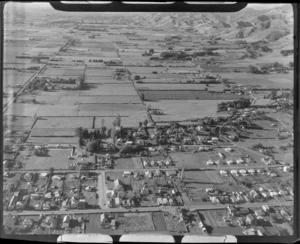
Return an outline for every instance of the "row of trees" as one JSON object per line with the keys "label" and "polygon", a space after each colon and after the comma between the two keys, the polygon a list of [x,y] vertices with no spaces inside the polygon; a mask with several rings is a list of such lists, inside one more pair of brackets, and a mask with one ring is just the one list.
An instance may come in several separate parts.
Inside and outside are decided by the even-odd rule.
{"label": "row of trees", "polygon": [[218,104],[218,111],[227,111],[229,107],[230,108],[241,109],[250,107],[251,103],[251,100],[246,98],[241,98],[241,99],[234,101],[222,102]]}

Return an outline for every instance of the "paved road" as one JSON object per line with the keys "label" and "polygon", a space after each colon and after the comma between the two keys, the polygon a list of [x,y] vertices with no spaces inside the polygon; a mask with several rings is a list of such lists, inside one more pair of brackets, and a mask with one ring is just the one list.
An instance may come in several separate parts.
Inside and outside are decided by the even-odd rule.
{"label": "paved road", "polygon": [[[2,215],[6,216],[10,214],[15,215],[40,215],[41,213],[46,214],[80,214],[112,212],[142,212],[165,211],[172,211],[176,210],[179,206],[162,206],[160,207],[133,208],[130,209],[120,208],[96,209],[78,210],[60,211],[62,210],[52,211],[24,211],[20,212],[14,211],[4,211]],[[185,206],[183,207],[192,210],[217,210],[226,209],[230,204],[225,204],[223,205],[193,205]],[[279,202],[267,203],[268,207],[275,206],[293,206],[294,202],[292,201],[288,201],[284,202]],[[260,208],[262,205],[262,203],[246,203],[244,204],[240,204],[237,206],[248,208]]]}
{"label": "paved road", "polygon": [[105,181],[105,172],[100,172],[102,173],[98,175],[98,189],[97,187],[98,191],[97,191],[99,198],[98,198],[99,200],[99,205],[101,208],[102,209],[106,208],[106,189],[107,187]]}
{"label": "paved road", "polygon": [[[220,170],[241,169],[250,169],[271,168],[275,168],[280,167],[283,165],[275,164],[273,165],[247,165],[249,166],[241,165],[220,166],[211,167],[199,168],[185,168],[185,171],[197,171],[216,170]],[[154,171],[160,168],[153,168],[155,167],[147,169],[143,168],[135,169],[115,169],[95,170],[81,170],[84,171],[88,171],[92,173],[99,173],[115,171],[113,172],[135,171]],[[19,170],[9,170],[11,171],[6,170],[5,172],[17,173],[34,172],[46,172],[49,170],[47,169],[37,169],[31,170],[25,169],[21,169]],[[61,169],[56,169],[55,168],[54,173],[77,173],[77,170]],[[178,168],[174,167],[175,168],[168,168],[160,169],[161,171],[176,170],[182,170],[182,168]]]}

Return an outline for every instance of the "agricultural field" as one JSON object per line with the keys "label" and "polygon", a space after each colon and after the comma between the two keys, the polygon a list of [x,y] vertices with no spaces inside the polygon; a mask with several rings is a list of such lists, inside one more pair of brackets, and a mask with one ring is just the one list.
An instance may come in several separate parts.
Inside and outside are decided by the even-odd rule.
{"label": "agricultural field", "polygon": [[79,127],[88,128],[92,128],[93,126],[93,117],[82,117],[79,119],[73,119],[76,117],[40,117],[36,122],[34,126],[34,128],[63,128],[74,129]]}
{"label": "agricultural field", "polygon": [[293,101],[294,62],[292,9],[285,5],[261,11],[251,7],[236,13],[229,18],[222,14],[213,15],[170,13],[120,13],[91,16],[83,19],[80,13],[75,18],[60,11],[39,11],[39,7],[25,7],[11,3],[13,12],[26,13],[4,19],[4,47],[3,98],[4,122],[3,193],[5,233],[57,235],[65,233],[99,233],[113,235],[133,233],[167,233],[178,236],[194,234],[201,236],[247,235],[254,229],[270,236],[293,235],[294,167],[293,152],[294,148]]}

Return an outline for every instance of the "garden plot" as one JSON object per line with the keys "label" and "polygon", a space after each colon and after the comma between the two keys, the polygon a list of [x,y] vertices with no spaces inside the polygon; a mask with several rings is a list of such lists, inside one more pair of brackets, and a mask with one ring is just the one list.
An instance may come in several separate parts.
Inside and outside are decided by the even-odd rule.
{"label": "garden plot", "polygon": [[117,86],[114,84],[89,84],[88,88],[85,90],[81,90],[79,91],[79,95],[99,95],[97,96],[104,95],[137,95],[137,93],[135,89],[132,84],[118,84],[118,86]]}
{"label": "garden plot", "polygon": [[42,117],[37,120],[35,125],[34,128],[68,128],[68,129],[81,127],[86,128],[92,128],[93,126],[93,117]]}

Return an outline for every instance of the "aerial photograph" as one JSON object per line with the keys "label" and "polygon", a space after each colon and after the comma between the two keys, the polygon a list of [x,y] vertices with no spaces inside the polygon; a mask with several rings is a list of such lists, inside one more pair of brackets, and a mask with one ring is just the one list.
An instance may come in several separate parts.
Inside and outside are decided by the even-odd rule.
{"label": "aerial photograph", "polygon": [[4,6],[3,39],[3,147],[2,204],[4,233],[10,235],[104,234],[112,236],[136,233],[161,233],[184,236],[291,236],[294,232],[294,54],[294,17],[292,4],[271,4],[267,7],[251,4],[239,11],[230,13],[206,12],[111,12],[97,13],[56,11],[49,3],[33,3],[9,2]]}

